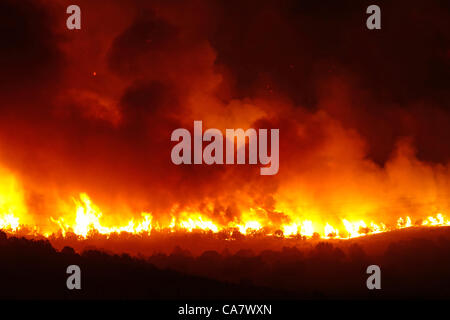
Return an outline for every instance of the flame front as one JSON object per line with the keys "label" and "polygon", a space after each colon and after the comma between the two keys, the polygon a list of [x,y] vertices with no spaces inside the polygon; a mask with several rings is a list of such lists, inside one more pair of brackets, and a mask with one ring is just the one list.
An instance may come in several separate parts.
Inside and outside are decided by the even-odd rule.
{"label": "flame front", "polygon": [[[368,219],[367,217],[378,216],[376,212],[382,208],[374,203],[354,200],[349,204],[345,203],[335,207],[332,216],[336,219],[328,219],[323,210],[311,203],[309,199],[301,197],[299,192],[296,200],[288,204],[284,201],[276,201],[270,210],[266,208],[248,206],[249,202],[243,200],[242,210],[228,215],[221,213],[217,214],[217,198],[202,204],[201,208],[197,207],[181,206],[177,203],[164,213],[122,211],[109,208],[105,210],[96,205],[85,192],[66,199],[58,198],[54,201],[53,214],[47,215],[33,214],[25,190],[14,175],[6,169],[0,169],[0,229],[10,233],[25,235],[52,237],[52,235],[64,237],[75,234],[79,239],[86,239],[97,234],[107,236],[123,233],[150,235],[154,232],[193,232],[200,231],[215,234],[221,233],[225,238],[231,238],[238,234],[246,236],[260,235],[265,236],[300,237],[330,239],[347,239],[394,230],[420,226],[425,227],[450,226],[450,221],[445,214],[446,203],[438,202],[416,208],[413,215],[400,215],[396,217],[391,214],[378,215],[389,220]],[[286,200],[293,192],[289,190],[281,193]],[[419,216],[418,211],[423,211],[425,215]],[[404,211],[402,207],[398,212]]]}
{"label": "flame front", "polygon": [[[325,239],[348,239],[378,233],[417,226],[428,227],[450,226],[450,220],[440,212],[413,223],[410,216],[398,217],[396,224],[389,226],[383,223],[367,222],[362,220],[352,221],[343,218],[340,225],[333,225],[328,222],[323,223],[304,220],[293,223],[268,226],[262,220],[258,222],[253,215],[252,220],[220,224],[198,213],[184,213],[184,217],[173,217],[167,225],[156,222],[150,213],[141,213],[141,220],[130,219],[122,225],[108,225],[104,222],[102,211],[94,204],[86,193],[81,193],[78,198],[73,198],[74,211],[58,218],[49,218],[53,225],[57,226],[57,230],[40,232],[37,233],[48,237],[52,234],[59,233],[64,237],[70,232],[85,239],[95,234],[107,235],[125,233],[150,235],[152,231],[185,232],[192,232],[197,230],[214,233],[224,232],[230,234],[234,231],[238,231],[245,236],[254,233],[268,236],[278,231],[285,237],[295,237],[299,236],[308,237],[316,236]],[[20,224],[20,217],[15,215],[10,208],[0,216],[0,229],[12,233],[17,232],[24,228],[35,231],[43,229],[34,227],[30,229],[26,224]]]}

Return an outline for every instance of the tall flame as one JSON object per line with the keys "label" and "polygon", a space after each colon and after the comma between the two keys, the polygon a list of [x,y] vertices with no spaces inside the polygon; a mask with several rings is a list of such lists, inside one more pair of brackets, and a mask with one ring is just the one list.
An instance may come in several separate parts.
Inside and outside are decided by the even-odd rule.
{"label": "tall flame", "polygon": [[150,234],[154,231],[185,232],[192,232],[196,230],[215,233],[223,232],[230,235],[236,231],[244,235],[251,235],[256,233],[263,235],[281,234],[285,237],[294,237],[298,236],[309,237],[317,236],[326,239],[347,239],[361,236],[417,226],[427,227],[450,226],[450,220],[441,212],[413,221],[411,216],[398,217],[395,224],[389,225],[385,222],[366,221],[362,219],[341,218],[339,223],[328,221],[315,220],[307,217],[299,219],[297,214],[284,209],[284,213],[292,220],[276,223],[269,219],[262,208],[251,208],[242,214],[240,218],[235,217],[232,221],[224,222],[192,209],[179,212],[175,208],[169,213],[170,219],[165,222],[157,219],[150,213],[146,212],[140,213],[140,218],[131,217],[124,220],[123,215],[119,215],[123,224],[111,223],[110,215],[105,215],[86,193],[80,193],[78,197],[72,198],[72,205],[61,207],[62,215],[56,218],[48,217],[48,225],[39,225],[33,222],[28,213],[24,193],[20,185],[12,173],[2,169],[0,188],[0,229],[12,233],[27,230],[31,233],[47,236],[58,233],[65,238],[69,232],[86,239],[92,234],[110,235],[114,233]]}
{"label": "tall flame", "polygon": [[[172,217],[170,223],[166,225],[160,224],[159,222],[153,223],[153,216],[149,213],[141,213],[141,219],[137,221],[132,218],[122,225],[108,226],[103,221],[103,213],[92,201],[86,193],[81,193],[78,199],[72,199],[75,205],[74,214],[68,214],[57,219],[49,218],[57,226],[63,237],[69,232],[73,233],[83,238],[88,238],[91,233],[95,234],[110,235],[114,233],[151,234],[152,230],[161,231],[163,230],[189,232],[200,230],[215,233],[226,231],[236,230],[245,235],[249,235],[256,231],[264,235],[270,235],[272,230],[263,224],[265,223],[254,219],[238,223],[232,222],[225,224],[220,224],[200,214],[186,214],[185,218]],[[327,222],[323,224],[309,220],[288,224],[282,224],[278,226],[284,237],[300,236],[311,237],[316,234],[325,239],[347,239],[361,236],[417,226],[427,227],[450,226],[450,221],[441,212],[412,224],[410,216],[398,218],[396,225],[389,227],[385,223],[366,222],[362,220],[352,221],[344,218],[340,227]],[[19,217],[11,213],[0,216],[0,229],[12,232],[20,230]],[[46,236],[52,233],[46,232]]]}

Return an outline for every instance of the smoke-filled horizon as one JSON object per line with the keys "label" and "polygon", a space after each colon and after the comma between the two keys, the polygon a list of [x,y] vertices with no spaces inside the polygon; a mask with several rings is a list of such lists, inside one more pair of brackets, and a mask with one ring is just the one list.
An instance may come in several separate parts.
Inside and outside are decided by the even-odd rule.
{"label": "smoke-filled horizon", "polygon": [[[409,215],[419,218],[438,213],[450,214],[450,106],[450,7],[447,1],[399,1],[379,4],[382,9],[382,29],[370,31],[365,26],[367,2],[341,1],[247,1],[241,3],[226,1],[77,1],[82,15],[81,30],[67,30],[66,25],[68,1],[5,1],[0,4],[0,59],[2,63],[0,93],[0,163],[2,167],[2,209],[8,212],[11,203],[31,221],[44,224],[64,213],[65,202],[85,191],[107,216],[136,215],[150,211],[155,219],[167,220],[181,212],[199,212],[219,223],[242,220],[249,212],[262,222],[289,223],[298,220],[338,221],[347,218],[383,221]],[[260,176],[260,165],[173,165],[170,154],[175,143],[169,140],[174,129],[183,128],[193,131],[193,120],[202,120],[204,128],[279,129],[279,172],[272,176]]]}

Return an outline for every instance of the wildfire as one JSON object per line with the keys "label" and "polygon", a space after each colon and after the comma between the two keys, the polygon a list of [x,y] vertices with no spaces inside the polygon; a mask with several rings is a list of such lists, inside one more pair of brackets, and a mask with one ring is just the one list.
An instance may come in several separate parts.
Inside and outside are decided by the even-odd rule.
{"label": "wildfire", "polygon": [[[173,216],[169,224],[165,225],[158,221],[154,222],[154,217],[149,213],[142,213],[140,221],[136,221],[132,218],[122,225],[118,226],[107,226],[104,221],[102,212],[91,200],[87,194],[81,193],[78,199],[74,198],[74,214],[70,214],[57,218],[49,218],[64,238],[69,231],[82,238],[88,238],[92,234],[110,235],[114,233],[149,234],[153,231],[186,232],[192,232],[198,230],[215,233],[237,230],[244,235],[249,235],[255,232],[265,235],[272,235],[274,228],[268,228],[263,221],[256,220],[253,212],[251,220],[224,224],[217,223],[200,214],[185,212],[178,217]],[[308,220],[279,225],[277,229],[285,237],[301,236],[306,237],[320,237],[324,239],[347,239],[361,236],[417,226],[450,226],[450,221],[441,212],[418,221],[413,224],[410,216],[399,218],[394,226],[388,227],[385,223],[366,222],[362,220],[354,221],[343,219],[340,227],[326,222],[322,224]],[[0,216],[0,229],[9,232],[16,232],[21,230],[20,218],[9,211]],[[46,232],[41,234],[48,237],[52,232]],[[35,226],[32,230],[41,230]]]}
{"label": "wildfire", "polygon": [[27,212],[24,197],[21,187],[14,175],[5,169],[0,167],[0,229],[10,231],[18,231],[20,227],[19,221],[21,217],[25,219]]}
{"label": "wildfire", "polygon": [[17,231],[19,228],[19,218],[10,213],[11,214],[6,214],[2,216],[0,216],[0,229],[4,230],[8,230]]}
{"label": "wildfire", "polygon": [[115,227],[105,227],[100,221],[103,214],[98,207],[93,204],[87,194],[81,192],[80,197],[80,201],[73,199],[76,205],[76,213],[75,220],[73,224],[66,223],[64,217],[57,219],[51,218],[51,221],[57,224],[60,228],[63,235],[70,231],[80,236],[87,237],[90,231],[95,231],[101,234],[121,233],[122,232],[135,233],[150,232],[152,228],[151,222],[152,218],[150,214],[144,213],[141,214],[143,218],[140,222],[136,223],[132,218],[125,226]]}

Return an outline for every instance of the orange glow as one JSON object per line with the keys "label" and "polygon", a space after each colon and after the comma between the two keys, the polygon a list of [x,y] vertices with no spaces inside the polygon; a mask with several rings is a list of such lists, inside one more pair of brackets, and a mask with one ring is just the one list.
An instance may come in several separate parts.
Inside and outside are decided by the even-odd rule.
{"label": "orange glow", "polygon": [[[283,25],[286,6],[262,6],[249,25],[245,15],[228,14],[241,11],[203,1],[183,4],[177,1],[145,1],[145,9],[140,9],[130,1],[108,1],[108,10],[98,10],[95,1],[85,1],[85,9],[91,13],[90,31],[71,38],[62,20],[61,7],[46,4],[51,1],[36,1],[44,33],[26,27],[6,53],[10,62],[3,70],[2,112],[0,130],[0,229],[19,234],[87,238],[102,234],[102,239],[117,233],[145,234],[151,236],[159,232],[201,232],[218,234],[220,238],[272,236],[299,238],[346,239],[407,228],[448,226],[450,217],[450,141],[448,98],[440,70],[447,66],[440,41],[414,50],[417,40],[398,48],[406,51],[388,59],[361,54],[373,45],[373,39],[357,37],[360,43],[350,50],[344,45],[329,51],[324,36],[347,38],[348,29],[325,34],[319,27],[314,34],[304,33],[305,25],[288,18]],[[273,145],[270,138],[260,146],[265,129],[279,132],[277,174],[261,177],[261,151],[267,147],[267,158]],[[187,129],[190,138],[182,154],[195,165],[175,164],[170,159],[176,143],[171,136],[179,128]],[[225,141],[227,128],[247,132],[249,136]],[[213,131],[221,137],[222,148],[213,148]],[[252,163],[250,148],[258,144],[257,164]],[[213,155],[215,160],[203,164],[203,154]],[[428,68],[431,57],[443,68]],[[32,9],[26,11],[19,5],[16,12],[34,15]],[[412,62],[406,68],[398,69],[399,62]],[[195,135],[196,122],[201,123],[201,130]],[[267,37],[265,30],[270,30],[277,36]],[[226,24],[245,26],[245,31]],[[136,12],[152,12],[144,17]],[[403,61],[406,53],[414,57]],[[441,37],[429,37],[431,42]]]}
{"label": "orange glow", "polygon": [[0,167],[0,229],[4,230],[15,231],[20,230],[20,221],[24,222],[28,219],[24,195],[21,187],[16,178],[8,171]]}
{"label": "orange glow", "polygon": [[[131,218],[120,225],[108,225],[104,220],[104,214],[92,201],[86,193],[81,193],[78,198],[72,199],[74,204],[73,212],[68,213],[56,219],[48,218],[57,229],[53,231],[43,229],[38,226],[32,226],[31,230],[43,230],[40,234],[47,237],[59,231],[64,238],[69,231],[83,238],[88,238],[91,234],[109,235],[115,233],[145,234],[150,235],[153,230],[160,231],[167,230],[171,232],[179,231],[184,232],[192,232],[196,230],[215,233],[228,230],[237,230],[244,235],[251,235],[254,231],[267,236],[272,235],[274,231],[281,230],[284,237],[302,236],[311,238],[315,233],[324,239],[348,239],[378,233],[417,226],[428,227],[450,226],[450,221],[441,213],[429,216],[413,224],[409,216],[398,218],[397,223],[391,227],[383,223],[367,222],[360,220],[341,219],[341,225],[334,225],[328,222],[322,223],[318,221],[305,220],[292,223],[268,226],[262,219],[258,221],[254,213],[258,210],[253,210],[253,214],[249,214],[249,220],[224,224],[220,224],[199,213],[192,213],[184,212],[178,218],[173,216],[169,223],[165,225],[160,222],[154,222],[153,216],[149,213],[141,213],[141,218],[137,220]],[[11,210],[15,207],[13,206],[0,216],[0,229],[10,232],[16,232],[21,229],[20,217],[14,215]]]}
{"label": "orange glow", "polygon": [[19,229],[19,218],[15,216],[12,214],[6,214],[0,217],[0,229],[6,230],[10,230],[15,231]]}

